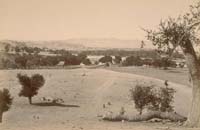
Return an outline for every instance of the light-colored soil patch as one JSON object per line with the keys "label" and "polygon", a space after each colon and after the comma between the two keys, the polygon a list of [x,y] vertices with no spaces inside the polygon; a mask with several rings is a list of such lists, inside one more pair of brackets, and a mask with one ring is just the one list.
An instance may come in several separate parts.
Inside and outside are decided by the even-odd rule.
{"label": "light-colored soil patch", "polygon": [[[134,108],[134,103],[130,100],[129,93],[130,88],[134,87],[138,83],[145,81],[145,83],[152,84],[159,86],[164,86],[163,81],[161,80],[131,74],[115,72],[102,69],[84,69],[64,70],[58,69],[60,70],[14,70],[0,71],[0,88],[8,88],[14,98],[14,102],[10,111],[4,114],[3,122],[0,126],[0,130],[67,130],[65,129],[74,130],[82,129],[101,130],[114,130],[118,129],[137,130],[152,130],[159,129],[163,130],[168,128],[168,126],[175,130],[182,130],[186,129],[170,123],[168,125],[160,123],[133,123],[123,122],[125,123],[117,122],[109,122],[101,121],[98,116],[107,111],[112,111],[117,113],[123,106],[125,109],[127,114],[136,114],[137,112]],[[65,102],[66,107],[56,106],[48,106],[28,105],[28,99],[18,96],[21,87],[17,81],[16,76],[19,72],[30,75],[36,73],[40,73],[45,77],[46,81],[45,85],[41,89],[36,97],[33,98],[33,103],[41,103],[41,97],[48,96],[55,98],[62,98]],[[179,113],[186,116],[189,109],[191,98],[191,89],[185,86],[173,83],[169,83],[171,87],[175,88],[177,92],[175,96],[175,110]],[[109,101],[112,105],[107,105]],[[103,104],[105,104],[105,108],[103,108]]]}

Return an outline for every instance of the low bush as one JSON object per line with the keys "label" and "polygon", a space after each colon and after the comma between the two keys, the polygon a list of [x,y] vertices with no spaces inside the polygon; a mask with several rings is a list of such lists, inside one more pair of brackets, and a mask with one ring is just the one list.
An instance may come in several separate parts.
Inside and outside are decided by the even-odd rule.
{"label": "low bush", "polygon": [[8,89],[4,89],[1,91],[0,89],[0,124],[2,121],[3,113],[9,110],[11,106],[13,99],[10,94],[9,90]]}
{"label": "low bush", "polygon": [[172,88],[167,87],[155,88],[154,85],[141,85],[137,84],[134,88],[130,90],[131,95],[131,99],[133,100],[135,104],[135,108],[138,110],[140,115],[141,115],[144,109],[150,110],[153,111],[170,112],[174,111],[174,107],[172,105],[174,97],[175,90]]}

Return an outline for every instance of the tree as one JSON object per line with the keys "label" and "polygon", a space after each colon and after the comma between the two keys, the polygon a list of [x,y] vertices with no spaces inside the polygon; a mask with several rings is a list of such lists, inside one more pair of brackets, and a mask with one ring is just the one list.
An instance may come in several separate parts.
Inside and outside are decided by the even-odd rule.
{"label": "tree", "polygon": [[122,60],[122,57],[120,56],[115,56],[114,62],[117,64],[120,64]]}
{"label": "tree", "polygon": [[143,63],[142,59],[138,56],[131,56],[127,57],[123,62],[122,65],[125,66],[133,66],[131,65],[138,66],[142,66],[143,64]]}
{"label": "tree", "polygon": [[26,75],[17,74],[17,79],[18,77],[19,82],[22,86],[22,88],[19,94],[19,96],[21,96],[28,97],[29,103],[30,104],[32,104],[32,97],[38,94],[38,90],[44,85],[45,81],[44,77],[43,76],[39,74],[35,74],[30,77]]}
{"label": "tree", "polygon": [[9,110],[11,106],[13,98],[11,97],[8,89],[4,89],[1,91],[0,89],[0,124],[2,121],[3,113]]}
{"label": "tree", "polygon": [[87,55],[83,52],[81,53],[80,54],[79,52],[78,57],[80,60],[81,61],[85,60],[87,57]]}
{"label": "tree", "polygon": [[10,44],[6,44],[4,48],[5,50],[5,52],[9,52],[11,47],[11,45]]}
{"label": "tree", "polygon": [[145,30],[147,33],[147,39],[151,41],[152,41],[153,45],[157,47],[160,51],[161,50],[170,56],[171,56],[174,51],[179,48],[183,51],[184,54],[186,59],[186,63],[192,80],[192,101],[191,108],[189,112],[187,122],[186,120],[186,125],[192,127],[200,127],[200,74],[200,69],[197,56],[198,58],[197,52],[194,50],[200,46],[198,46],[199,40],[196,34],[199,32],[200,16],[200,1],[195,5],[190,7],[190,12],[186,14],[175,19],[176,18],[169,18],[164,21],[161,21],[158,29],[156,30]]}
{"label": "tree", "polygon": [[19,46],[15,46],[15,52],[18,53],[20,52],[20,47]]}
{"label": "tree", "polygon": [[26,69],[27,67],[27,63],[28,59],[26,54],[21,55],[23,56],[19,55],[18,54],[15,58],[15,62],[18,66],[20,68]]}
{"label": "tree", "polygon": [[85,59],[81,62],[85,65],[91,65],[92,64],[90,60],[90,59],[87,58]]}
{"label": "tree", "polygon": [[141,115],[143,110],[150,102],[151,98],[150,98],[152,94],[152,90],[153,86],[148,86],[136,85],[135,88],[130,90],[131,94],[131,99],[134,100],[135,106],[135,107],[139,112],[140,116]]}
{"label": "tree", "polygon": [[105,63],[109,63],[108,62],[112,63],[112,57],[110,56],[105,56],[101,58],[100,57],[99,62]]}

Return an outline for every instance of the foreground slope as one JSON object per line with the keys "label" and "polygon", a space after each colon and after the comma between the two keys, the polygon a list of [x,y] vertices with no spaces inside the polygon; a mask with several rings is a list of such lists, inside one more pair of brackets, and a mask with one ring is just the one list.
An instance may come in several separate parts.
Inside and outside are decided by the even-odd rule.
{"label": "foreground slope", "polygon": [[[134,87],[138,83],[142,83],[145,81],[146,84],[154,84],[157,86],[163,86],[164,81],[152,78],[130,74],[116,72],[100,69],[85,69],[66,70],[7,70],[5,71],[1,70],[0,75],[0,88],[6,87],[6,88],[10,89],[11,93],[14,98],[14,102],[10,111],[4,114],[3,122],[0,126],[0,129],[7,130],[42,130],[46,129],[50,130],[78,129],[114,129],[125,129],[148,130],[158,129],[167,127],[166,125],[145,123],[115,123],[100,121],[98,116],[100,116],[107,111],[119,112],[120,108],[124,107],[127,114],[137,114],[137,112],[134,108],[134,103],[130,100],[129,93],[130,88]],[[45,77],[46,81],[45,85],[41,89],[36,97],[33,98],[34,105],[29,105],[27,99],[18,96],[18,92],[20,91],[20,86],[17,81],[16,76],[18,72],[30,75],[36,73],[40,73]],[[189,109],[191,98],[191,89],[185,86],[172,83],[169,83],[170,87],[174,87],[177,92],[175,96],[175,110],[179,113],[186,116]],[[46,104],[40,100],[43,97],[63,98],[65,106],[51,106],[51,104]],[[169,124],[174,129],[178,129],[183,130],[183,128]],[[112,105],[107,105],[109,101]],[[103,108],[103,104],[105,104],[106,108]]]}

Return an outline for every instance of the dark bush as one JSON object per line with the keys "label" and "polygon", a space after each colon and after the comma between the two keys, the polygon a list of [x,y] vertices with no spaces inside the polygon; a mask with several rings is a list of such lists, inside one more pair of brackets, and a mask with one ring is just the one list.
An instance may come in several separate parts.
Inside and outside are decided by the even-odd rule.
{"label": "dark bush", "polygon": [[110,56],[105,56],[101,58],[100,57],[99,62],[104,63],[108,63],[108,62],[112,63],[112,57]]}
{"label": "dark bush", "polygon": [[78,56],[72,55],[70,56],[68,56],[65,60],[65,65],[80,65],[81,61],[82,62],[80,58]]}
{"label": "dark bush", "polygon": [[11,96],[8,89],[4,89],[1,91],[0,89],[0,122],[1,124],[2,120],[3,113],[9,110],[11,106],[13,98]]}
{"label": "dark bush", "polygon": [[135,103],[135,107],[139,112],[139,114],[142,114],[142,112],[145,108],[149,110],[165,112],[170,112],[174,111],[172,104],[174,97],[175,90],[172,88],[168,88],[167,86],[163,88],[155,89],[156,88],[152,85],[147,86],[145,85],[136,85],[134,89],[131,89],[131,98],[134,102]]}
{"label": "dark bush", "polygon": [[39,74],[35,74],[30,77],[26,75],[17,74],[17,79],[18,77],[19,82],[22,86],[22,88],[19,94],[19,96],[21,96],[28,97],[30,105],[31,103],[32,105],[32,97],[38,94],[38,90],[44,85],[45,81],[44,77],[43,76]]}
{"label": "dark bush", "polygon": [[130,90],[131,94],[131,98],[134,102],[135,103],[135,107],[139,112],[139,114],[142,114],[143,109],[147,106],[149,105],[151,98],[150,98],[152,94],[152,90],[153,86],[146,86],[138,85],[138,83],[135,87],[135,88]]}
{"label": "dark bush", "polygon": [[122,60],[122,57],[120,56],[115,56],[114,61],[116,64],[120,64]]}
{"label": "dark bush", "polygon": [[90,59],[87,58],[85,59],[81,62],[85,65],[91,65],[92,64],[90,60]]}
{"label": "dark bush", "polygon": [[155,67],[161,68],[162,67],[166,69],[169,67],[176,67],[176,63],[170,59],[166,57],[162,58],[154,59],[152,65]]}
{"label": "dark bush", "polygon": [[127,57],[123,62],[122,65],[125,66],[142,66],[143,64],[143,63],[142,59],[138,56],[134,57],[136,56],[131,56]]}

